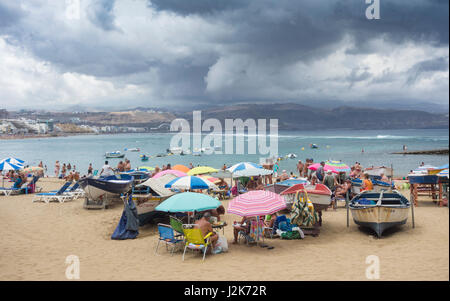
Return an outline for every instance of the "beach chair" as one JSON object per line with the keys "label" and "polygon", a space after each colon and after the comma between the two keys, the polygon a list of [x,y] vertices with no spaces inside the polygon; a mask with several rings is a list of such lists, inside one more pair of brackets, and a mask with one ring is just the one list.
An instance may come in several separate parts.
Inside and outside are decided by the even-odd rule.
{"label": "beach chair", "polygon": [[[83,195],[85,194],[84,192],[80,187],[79,183],[77,182],[75,182],[72,187],[68,188],[67,189],[64,193],[65,195],[74,197],[72,198],[75,199],[85,196]],[[51,193],[54,193],[58,191],[59,190],[52,190]]]}
{"label": "beach chair", "polygon": [[183,225],[182,221],[172,216],[170,216],[170,224],[173,230],[178,233],[174,236],[177,237],[184,237],[183,229],[182,225]]}
{"label": "beach chair", "polygon": [[204,261],[208,247],[211,245],[210,236],[214,233],[210,232],[205,236],[202,235],[201,229],[197,228],[193,225],[183,224],[183,231],[185,239],[185,246],[182,259],[184,262],[185,253],[188,248],[194,251],[203,251],[203,261]]}
{"label": "beach chair", "polygon": [[41,193],[37,193],[33,199],[32,202],[41,201],[48,203],[52,200],[54,200],[58,201],[62,203],[67,200],[72,199],[73,199],[73,196],[71,195],[64,194],[68,187],[70,186],[71,182],[66,182],[57,192]]}
{"label": "beach chair", "polygon": [[168,246],[172,244],[171,254],[172,256],[174,251],[177,244],[178,243],[183,242],[183,240],[177,239],[171,226],[160,223],[158,223],[158,227],[159,237],[157,246],[155,250],[155,254],[157,254],[158,249],[161,242],[161,241],[166,243],[166,248],[168,251]]}
{"label": "beach chair", "polygon": [[13,187],[15,186],[9,187],[0,187],[0,194],[4,194],[6,196],[15,195],[13,194],[18,194],[23,191],[27,194],[28,192],[28,183],[24,183],[19,187]]}

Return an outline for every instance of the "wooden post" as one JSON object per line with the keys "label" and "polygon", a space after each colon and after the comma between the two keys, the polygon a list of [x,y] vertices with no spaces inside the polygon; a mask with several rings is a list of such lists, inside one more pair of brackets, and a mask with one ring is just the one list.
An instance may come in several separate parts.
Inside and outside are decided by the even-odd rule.
{"label": "wooden post", "polygon": [[412,227],[415,228],[415,224],[414,213],[414,205],[410,200],[412,215]]}
{"label": "wooden post", "polygon": [[346,194],[346,202],[347,218],[347,227],[349,227],[349,191],[347,191]]}

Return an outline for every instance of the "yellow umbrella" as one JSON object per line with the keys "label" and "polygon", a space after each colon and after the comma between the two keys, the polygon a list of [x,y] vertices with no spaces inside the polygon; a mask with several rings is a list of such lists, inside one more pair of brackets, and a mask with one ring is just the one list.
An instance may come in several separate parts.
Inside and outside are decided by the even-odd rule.
{"label": "yellow umbrella", "polygon": [[191,175],[196,175],[210,173],[217,172],[218,170],[208,166],[198,166],[200,167],[196,167],[187,172],[188,175],[193,176]]}
{"label": "yellow umbrella", "polygon": [[149,171],[153,171],[155,168],[147,166],[142,166],[138,167],[138,170],[143,169]]}

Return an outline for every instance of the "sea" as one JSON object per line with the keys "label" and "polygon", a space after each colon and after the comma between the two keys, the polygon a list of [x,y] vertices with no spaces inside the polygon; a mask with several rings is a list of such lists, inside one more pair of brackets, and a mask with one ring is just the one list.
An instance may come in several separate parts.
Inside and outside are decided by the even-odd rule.
{"label": "sea", "polygon": [[[172,155],[155,158],[155,154],[165,154],[171,143],[172,139],[176,133],[127,133],[125,134],[86,135],[45,138],[32,138],[12,140],[0,140],[0,160],[7,157],[13,157],[25,160],[25,164],[31,166],[37,166],[41,160],[47,168],[46,175],[54,176],[54,167],[57,159],[62,163],[70,163],[82,175],[87,174],[88,165],[92,163],[94,169],[101,169],[105,160],[114,168],[123,159],[105,159],[105,152],[118,151],[125,153],[125,158],[130,160],[132,167],[147,166],[153,167],[157,166],[183,164],[187,166],[191,162],[194,166],[203,165],[210,166],[220,169],[225,163],[228,167],[239,162],[253,162],[258,163],[269,155],[258,153],[259,136],[246,134],[242,135],[232,134],[234,146],[238,139],[243,139],[245,148],[242,154],[203,154],[199,156],[189,155]],[[350,166],[359,161],[363,167],[378,166],[393,166],[395,176],[405,176],[412,170],[417,168],[422,162],[438,167],[449,162],[448,156],[436,155],[413,155],[391,154],[395,152],[401,152],[405,144],[409,151],[449,148],[449,129],[407,129],[405,130],[328,130],[306,131],[279,131],[277,140],[278,156],[282,158],[279,162],[280,169],[295,173],[297,161],[311,158],[316,162],[328,160],[339,160]],[[252,143],[256,143],[256,154],[249,153],[249,147]],[[140,158],[141,153],[151,157],[148,161],[142,162]],[[223,137],[222,145],[215,145],[225,150],[226,139]],[[283,158],[289,153],[296,154],[296,158]],[[127,151],[132,148],[140,148],[139,152]],[[316,144],[319,148],[311,149],[310,144]],[[269,136],[265,145],[269,145]]]}

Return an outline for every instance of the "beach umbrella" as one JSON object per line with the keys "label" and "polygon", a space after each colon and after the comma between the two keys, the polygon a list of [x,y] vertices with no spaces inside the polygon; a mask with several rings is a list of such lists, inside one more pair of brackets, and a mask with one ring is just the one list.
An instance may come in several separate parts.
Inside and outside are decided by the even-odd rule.
{"label": "beach umbrella", "polygon": [[256,169],[262,169],[262,166],[259,165],[251,162],[241,162],[236,164],[235,164],[229,168],[227,170],[231,172],[232,173],[239,171],[258,168]]}
{"label": "beach umbrella", "polygon": [[152,177],[153,178],[158,178],[167,174],[171,174],[177,177],[182,177],[187,176],[187,174],[183,172],[176,170],[175,170],[170,169],[166,170],[159,172]]}
{"label": "beach umbrella", "polygon": [[176,165],[170,168],[173,170],[176,170],[186,173],[190,170],[187,166],[179,164]]}
{"label": "beach umbrella", "polygon": [[199,166],[192,169],[187,172],[187,175],[192,176],[198,175],[200,174],[204,174],[211,173],[219,171],[218,170],[208,166]]}
{"label": "beach umbrella", "polygon": [[247,168],[249,169],[241,170],[237,171],[232,174],[233,176],[233,178],[242,177],[262,176],[273,174],[273,170],[270,170],[262,168]]}
{"label": "beach umbrella", "polygon": [[436,175],[440,177],[445,177],[449,178],[449,169],[445,169],[443,170]]}
{"label": "beach umbrella", "polygon": [[41,171],[44,169],[41,167],[36,166],[32,166],[30,167],[24,168],[24,170],[23,171],[27,173],[31,173]]}
{"label": "beach umbrella", "polygon": [[208,195],[200,193],[188,192],[184,192],[172,196],[167,199],[155,208],[156,211],[173,212],[189,212],[210,210],[218,208],[221,204],[221,202],[214,198]]}
{"label": "beach umbrella", "polygon": [[11,157],[7,157],[9,158],[6,158],[0,161],[0,164],[4,162],[13,163],[11,164],[17,165],[21,165],[23,166],[25,162],[26,161],[17,158]]}
{"label": "beach umbrella", "polygon": [[23,169],[23,165],[19,165],[12,163],[11,163],[7,161],[4,161],[0,162],[0,170],[5,171],[14,170],[18,170]]}
{"label": "beach umbrella", "polygon": [[351,168],[343,162],[339,161],[337,161],[329,160],[325,162],[325,165],[327,165],[334,168],[336,171],[341,172],[350,172],[351,170]]}
{"label": "beach umbrella", "polygon": [[228,207],[228,213],[236,214],[243,217],[260,216],[269,215],[279,211],[286,208],[286,204],[284,198],[278,194],[270,191],[260,190],[254,190],[240,195],[231,200]]}
{"label": "beach umbrella", "polygon": [[186,190],[195,189],[217,189],[217,186],[216,186],[211,182],[205,179],[199,178],[201,177],[191,176],[182,176],[184,177],[177,178],[171,181],[165,185],[166,188],[179,189],[188,189]]}
{"label": "beach umbrella", "polygon": [[199,175],[199,177],[207,180],[215,184],[219,183],[221,180],[218,178],[213,177],[208,175]]}

